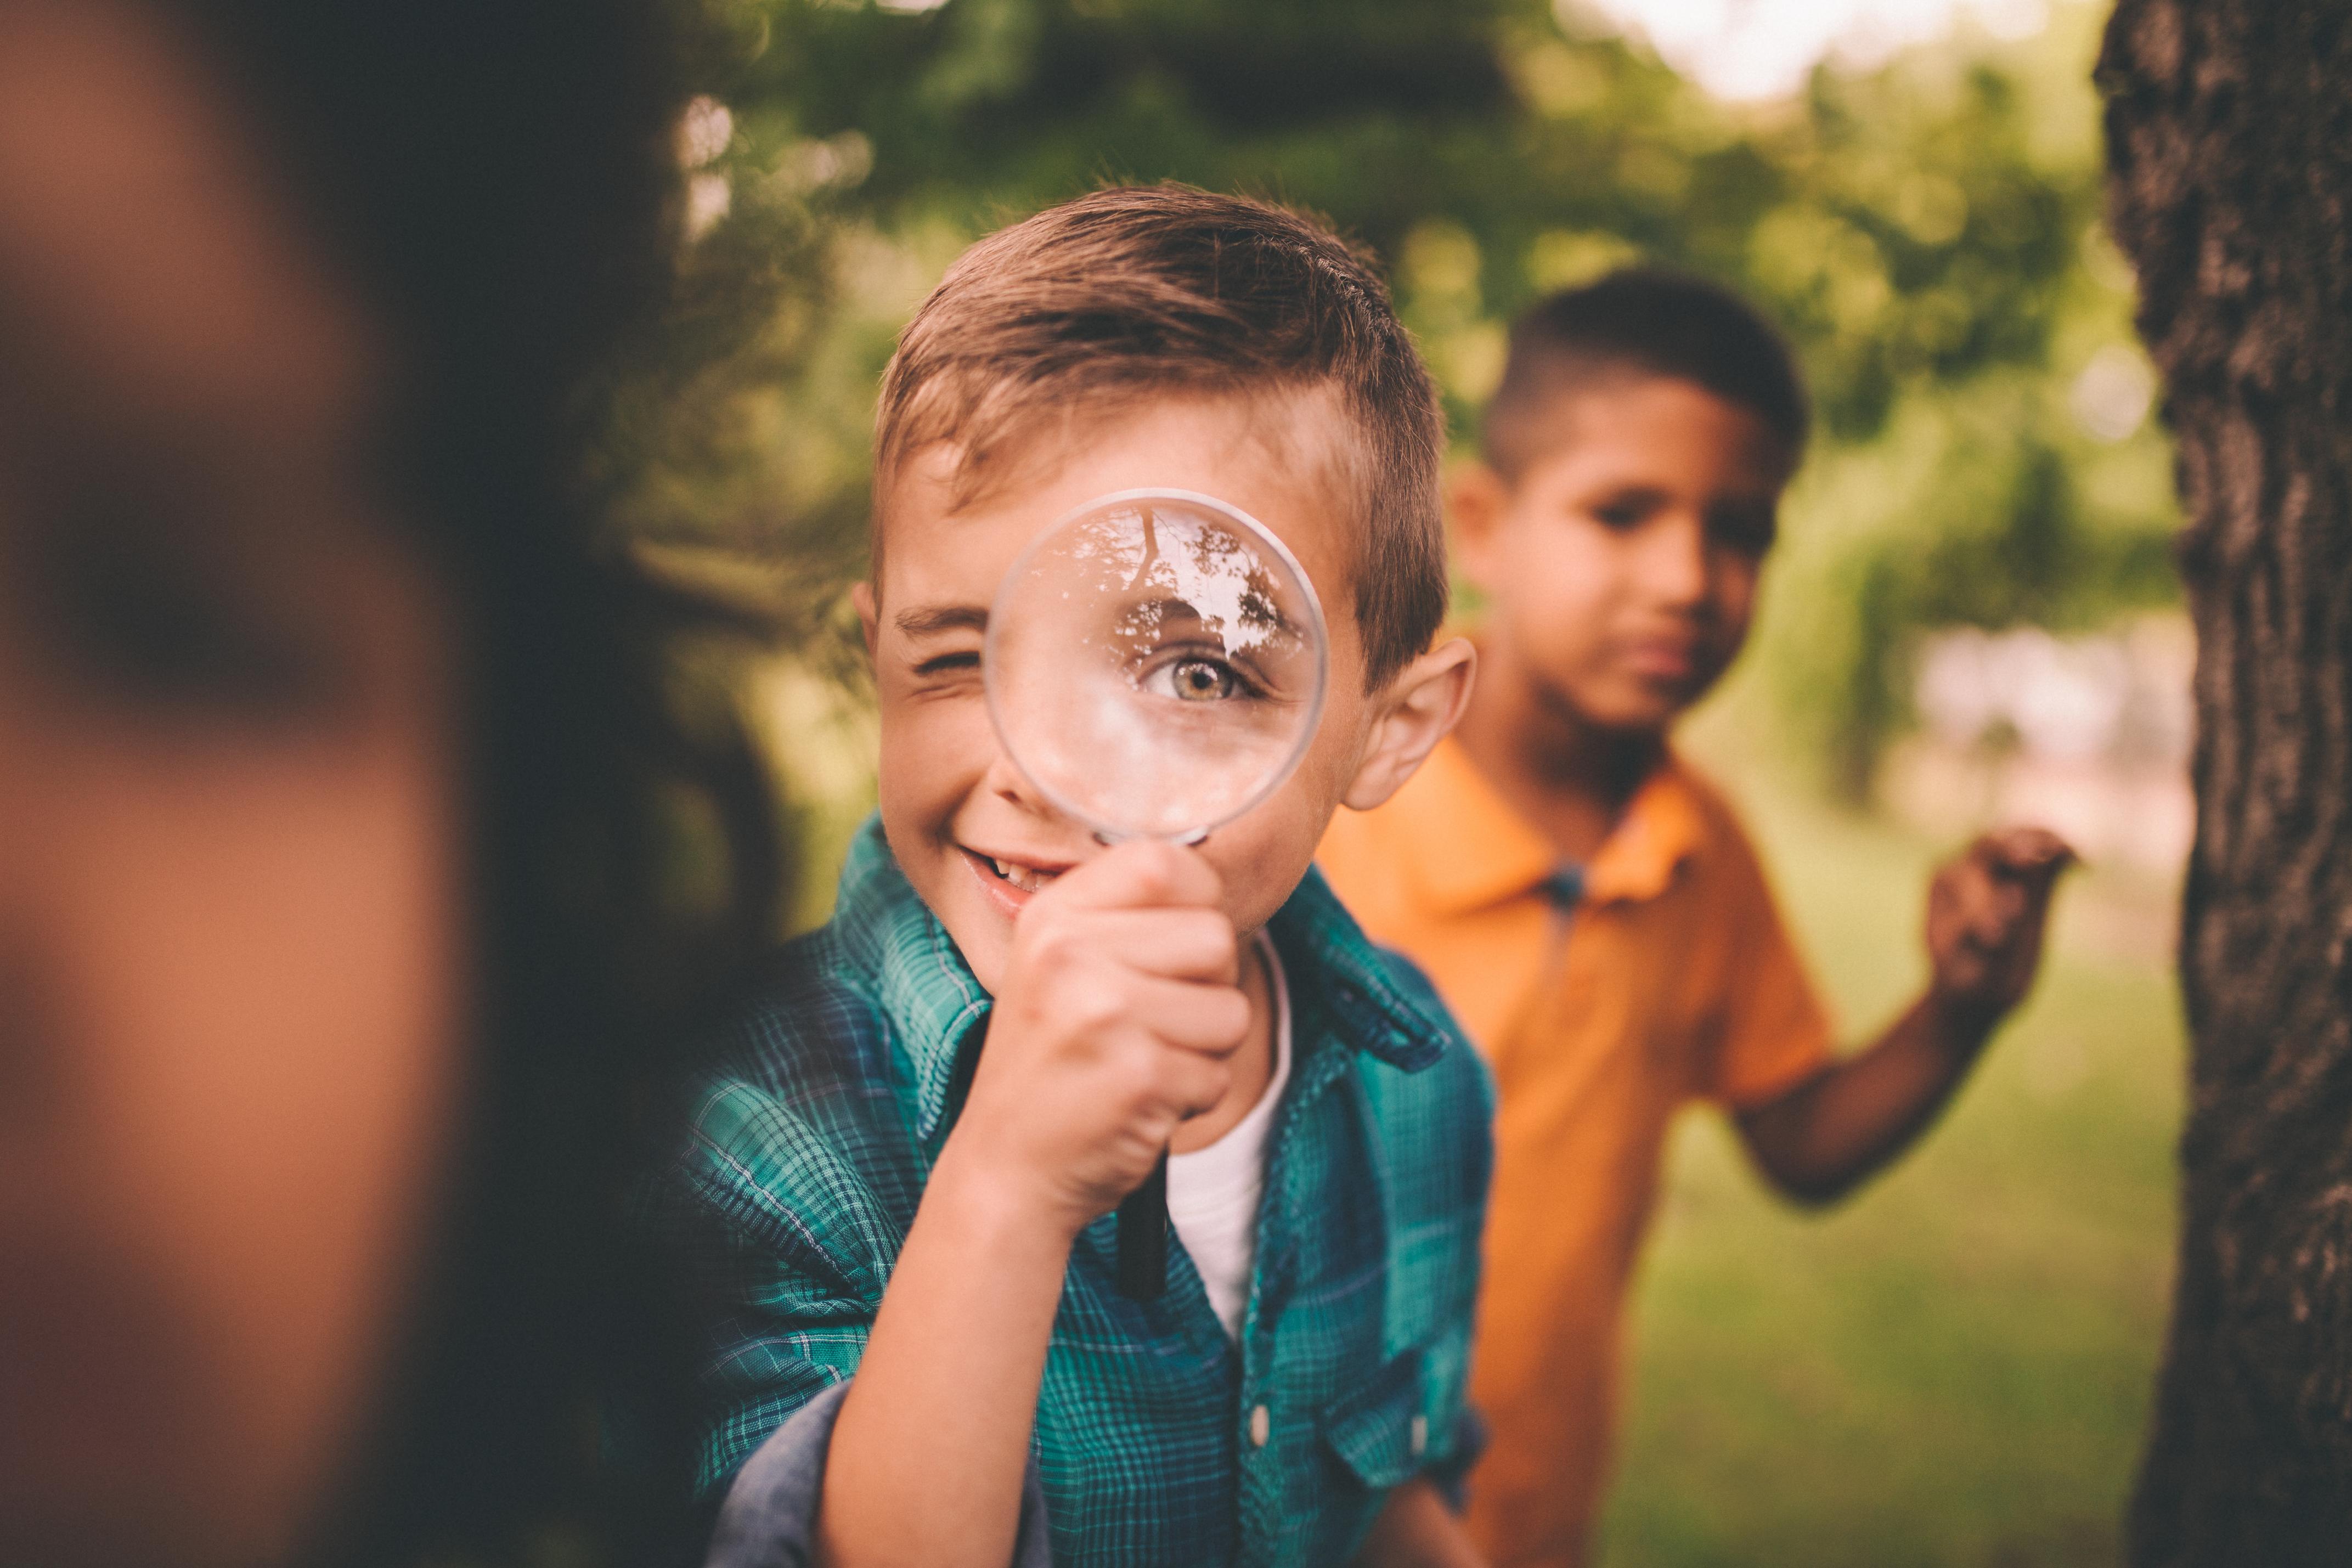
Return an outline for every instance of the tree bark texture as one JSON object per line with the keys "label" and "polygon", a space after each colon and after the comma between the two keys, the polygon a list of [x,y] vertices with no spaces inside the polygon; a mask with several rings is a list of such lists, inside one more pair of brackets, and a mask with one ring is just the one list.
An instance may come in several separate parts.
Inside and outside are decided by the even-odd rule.
{"label": "tree bark texture", "polygon": [[2191,1045],[2189,1111],[2181,1146],[2183,1227],[2173,1318],[2148,1448],[2129,1517],[2129,1561],[2137,1568],[2352,1563],[2352,6],[2340,0],[2120,0],[2097,70],[2107,118],[2112,225],[2139,279],[2138,326],[2164,378],[2187,522],[2179,555],[2198,637],[2197,837],[2188,874],[2179,957]]}

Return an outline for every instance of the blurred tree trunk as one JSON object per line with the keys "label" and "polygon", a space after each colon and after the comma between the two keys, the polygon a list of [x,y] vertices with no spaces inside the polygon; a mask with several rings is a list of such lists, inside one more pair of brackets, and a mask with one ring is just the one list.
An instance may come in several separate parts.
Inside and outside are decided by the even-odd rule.
{"label": "blurred tree trunk", "polygon": [[2339,0],[2120,0],[2098,70],[2106,106],[2114,229],[2139,274],[2139,327],[2166,381],[2188,522],[2179,559],[2198,635],[2197,837],[2188,879],[2180,960],[2192,1047],[2190,1110],[2181,1148],[2183,1231],[2174,1316],[2153,1431],[2129,1521],[2134,1568],[2352,1563],[2352,11]]}

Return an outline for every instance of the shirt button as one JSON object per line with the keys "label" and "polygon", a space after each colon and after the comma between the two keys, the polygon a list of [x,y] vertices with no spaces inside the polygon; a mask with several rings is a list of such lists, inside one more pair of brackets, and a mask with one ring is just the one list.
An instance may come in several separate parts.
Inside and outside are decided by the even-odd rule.
{"label": "shirt button", "polygon": [[1254,1447],[1264,1447],[1270,1440],[1270,1412],[1265,1405],[1258,1404],[1250,1410],[1248,1427],[1250,1439]]}
{"label": "shirt button", "polygon": [[1408,1431],[1408,1444],[1410,1455],[1416,1459],[1423,1456],[1427,1447],[1428,1425],[1425,1415],[1416,1414],[1411,1419]]}

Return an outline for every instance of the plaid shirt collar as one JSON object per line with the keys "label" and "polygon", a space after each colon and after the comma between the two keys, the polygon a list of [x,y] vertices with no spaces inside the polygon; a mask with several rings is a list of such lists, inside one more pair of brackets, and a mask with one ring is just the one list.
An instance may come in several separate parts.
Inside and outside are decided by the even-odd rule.
{"label": "plaid shirt collar", "polygon": [[[959,1063],[989,1015],[993,1000],[974,976],[951,937],[907,880],[887,844],[877,815],[855,837],[840,879],[834,925],[856,970],[872,978],[875,1005],[896,1032],[911,1072],[917,1137],[932,1142],[950,1110]],[[1313,975],[1349,1045],[1404,1070],[1417,1070],[1434,1061],[1444,1047],[1427,1014],[1400,992],[1377,952],[1317,871],[1312,868],[1268,924],[1279,948],[1310,961],[1291,965],[1292,973]]]}

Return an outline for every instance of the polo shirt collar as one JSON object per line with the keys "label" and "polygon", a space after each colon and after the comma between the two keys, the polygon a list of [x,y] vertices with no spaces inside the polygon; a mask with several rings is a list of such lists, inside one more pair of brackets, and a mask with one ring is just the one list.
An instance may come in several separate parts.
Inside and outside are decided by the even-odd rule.
{"label": "polo shirt collar", "polygon": [[1449,736],[1433,752],[1405,787],[1412,795],[1412,811],[1389,811],[1409,873],[1425,907],[1443,914],[1464,913],[1510,900],[1540,887],[1559,867],[1559,857],[1548,839],[1525,821],[1480,773],[1458,742]]}
{"label": "polo shirt collar", "polygon": [[[1424,906],[1443,914],[1465,913],[1531,894],[1552,879],[1561,862],[1550,841],[1516,812],[1477,769],[1457,741],[1449,736],[1431,755],[1407,788],[1415,792],[1414,811],[1396,814],[1401,852]],[[1583,871],[1583,898],[1593,902],[1645,900],[1665,891],[1681,864],[1698,849],[1703,828],[1691,781],[1671,751],[1630,801],[1623,816]]]}
{"label": "polo shirt collar", "polygon": [[[855,835],[840,879],[834,925],[853,968],[866,980],[908,1066],[918,1138],[931,1140],[947,1114],[960,1059],[993,1005],[948,932],[905,878],[888,847],[877,815]],[[1294,986],[1314,984],[1339,1022],[1343,1041],[1403,1070],[1417,1070],[1438,1058],[1447,1037],[1446,1026],[1398,988],[1382,956],[1312,868],[1268,925],[1288,959],[1286,974]]]}
{"label": "polo shirt collar", "polygon": [[1595,902],[1646,900],[1665,892],[1682,864],[1699,850],[1704,828],[1692,780],[1670,751],[1636,793],[1620,820],[1585,870],[1585,898]]}

